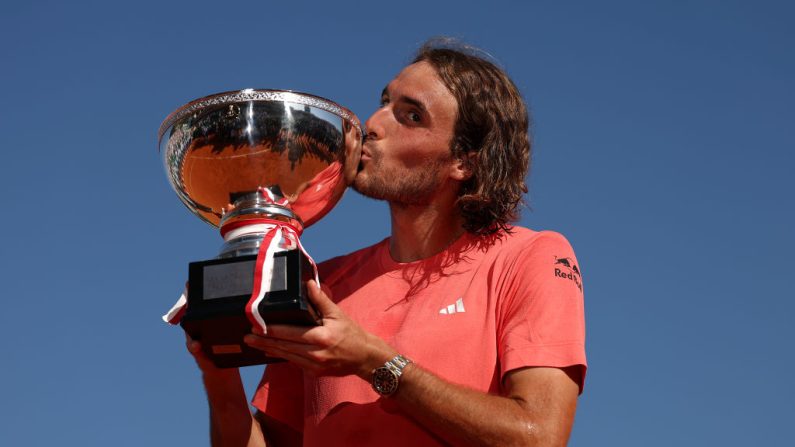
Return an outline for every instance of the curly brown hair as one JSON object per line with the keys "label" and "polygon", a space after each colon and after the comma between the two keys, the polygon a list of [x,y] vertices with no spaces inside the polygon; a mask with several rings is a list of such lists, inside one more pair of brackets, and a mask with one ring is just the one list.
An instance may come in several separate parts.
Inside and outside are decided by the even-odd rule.
{"label": "curly brown hair", "polygon": [[529,133],[529,114],[525,103],[517,87],[501,68],[478,54],[483,51],[445,38],[428,40],[418,51],[412,63],[424,61],[432,65],[440,78],[458,102],[458,113],[451,148],[453,156],[463,161],[472,175],[462,183],[457,204],[464,220],[464,228],[469,232],[481,235],[490,235],[502,230],[510,231],[510,223],[518,219],[520,205],[527,190],[525,178],[529,168],[531,149],[531,139]]}

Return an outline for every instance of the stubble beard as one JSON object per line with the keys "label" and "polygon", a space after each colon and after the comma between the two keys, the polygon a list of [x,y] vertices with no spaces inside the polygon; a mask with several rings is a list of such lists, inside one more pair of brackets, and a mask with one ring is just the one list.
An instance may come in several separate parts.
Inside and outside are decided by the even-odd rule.
{"label": "stubble beard", "polygon": [[419,165],[416,168],[386,171],[382,166],[380,153],[374,151],[371,156],[367,174],[363,173],[362,167],[357,175],[352,186],[354,190],[367,197],[400,205],[428,205],[441,185],[438,174],[445,164],[446,160],[437,160]]}

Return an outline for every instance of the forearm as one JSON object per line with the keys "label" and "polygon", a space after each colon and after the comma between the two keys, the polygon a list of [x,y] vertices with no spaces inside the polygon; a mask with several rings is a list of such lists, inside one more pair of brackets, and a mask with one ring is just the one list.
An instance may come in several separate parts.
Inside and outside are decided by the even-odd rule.
{"label": "forearm", "polygon": [[468,445],[535,446],[565,446],[570,432],[574,408],[561,408],[551,402],[556,399],[545,399],[543,394],[556,393],[554,389],[540,390],[540,401],[533,404],[518,396],[503,397],[484,393],[447,382],[412,363],[404,371],[398,391],[392,397],[405,412],[434,433],[450,442],[463,442]]}
{"label": "forearm", "polygon": [[210,430],[211,446],[245,446],[252,447],[265,445],[264,438],[258,422],[252,416],[239,373],[236,369],[215,371],[202,374],[207,395],[210,413]]}
{"label": "forearm", "polygon": [[398,402],[405,412],[427,428],[449,441],[464,441],[473,445],[516,445],[515,441],[521,432],[521,423],[517,419],[514,409],[501,399],[471,391],[460,387],[453,386],[430,375],[416,367],[410,367],[401,383],[401,388],[393,398]]}

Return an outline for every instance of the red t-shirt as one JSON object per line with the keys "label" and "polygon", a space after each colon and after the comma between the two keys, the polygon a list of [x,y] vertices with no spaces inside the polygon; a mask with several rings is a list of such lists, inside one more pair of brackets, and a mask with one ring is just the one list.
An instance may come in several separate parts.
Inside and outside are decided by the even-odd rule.
{"label": "red t-shirt", "polygon": [[[373,246],[327,261],[319,266],[323,286],[340,308],[366,330],[380,337],[405,356],[445,380],[488,393],[501,394],[501,379],[508,371],[527,366],[563,367],[581,365],[583,379],[586,366],[584,343],[585,336],[582,283],[579,265],[568,242],[557,232],[539,232],[514,226],[514,233],[488,239],[466,234],[443,252],[428,259],[410,263],[397,263],[390,257],[387,239]],[[338,377],[313,377],[288,363],[268,365],[253,402],[254,407],[304,433],[304,446],[367,445],[413,447],[441,444],[440,439],[414,421],[389,399],[380,398],[369,383],[356,376]]]}

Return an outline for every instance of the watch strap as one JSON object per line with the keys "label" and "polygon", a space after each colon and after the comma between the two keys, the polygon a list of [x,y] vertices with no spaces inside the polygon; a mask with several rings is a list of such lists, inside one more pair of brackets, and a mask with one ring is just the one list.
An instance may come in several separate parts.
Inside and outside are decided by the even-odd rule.
{"label": "watch strap", "polygon": [[403,369],[412,361],[407,358],[399,354],[393,358],[385,363],[384,366],[391,371],[398,377],[402,376]]}

